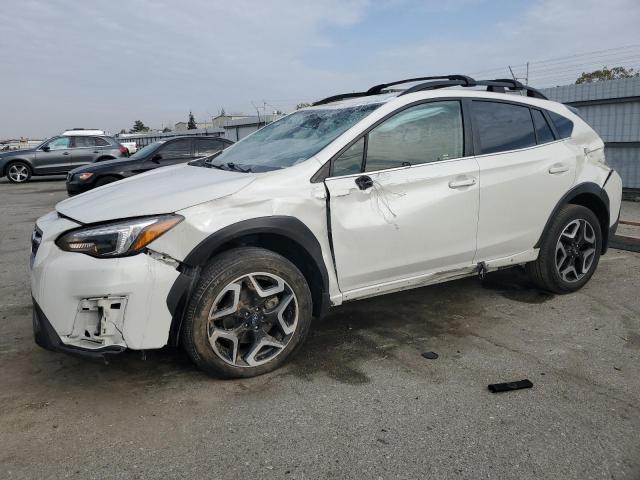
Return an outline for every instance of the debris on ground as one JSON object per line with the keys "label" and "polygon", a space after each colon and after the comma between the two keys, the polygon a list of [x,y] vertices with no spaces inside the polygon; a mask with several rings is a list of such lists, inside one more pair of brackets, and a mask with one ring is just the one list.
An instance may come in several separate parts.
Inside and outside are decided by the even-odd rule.
{"label": "debris on ground", "polygon": [[533,385],[531,381],[527,379],[522,380],[510,382],[492,384],[488,385],[488,389],[493,393],[498,393],[508,391],[528,388],[532,388]]}
{"label": "debris on ground", "polygon": [[440,356],[437,353],[433,352],[425,352],[421,354],[422,356],[423,357],[427,359],[436,359]]}

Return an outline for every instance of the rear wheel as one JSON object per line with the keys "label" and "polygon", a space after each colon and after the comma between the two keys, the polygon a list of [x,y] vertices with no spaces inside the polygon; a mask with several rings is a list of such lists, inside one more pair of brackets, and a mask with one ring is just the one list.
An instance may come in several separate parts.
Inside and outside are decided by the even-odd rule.
{"label": "rear wheel", "polygon": [[31,178],[32,174],[31,167],[27,163],[23,162],[13,162],[8,165],[7,170],[7,177],[10,182],[15,183],[25,183]]}
{"label": "rear wheel", "polygon": [[311,295],[305,277],[291,262],[276,253],[259,248],[245,247],[228,251],[213,259],[204,271],[189,304],[182,332],[182,344],[193,361],[207,373],[225,378],[250,377],[266,373],[279,367],[302,344],[308,333],[312,316],[312,304]]}
{"label": "rear wheel", "polygon": [[561,208],[542,242],[537,260],[526,265],[526,269],[532,281],[539,287],[557,293],[568,293],[578,290],[588,282],[597,267],[602,247],[602,235],[599,220],[593,212],[585,207],[578,205],[567,205]]}

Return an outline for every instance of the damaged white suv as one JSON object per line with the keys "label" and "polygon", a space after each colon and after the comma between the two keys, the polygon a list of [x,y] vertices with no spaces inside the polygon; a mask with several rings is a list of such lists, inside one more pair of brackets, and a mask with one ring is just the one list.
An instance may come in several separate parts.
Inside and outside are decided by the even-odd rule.
{"label": "damaged white suv", "polygon": [[621,200],[621,178],[605,163],[603,141],[578,115],[563,105],[548,100],[536,90],[508,80],[479,81],[456,75],[406,80],[372,87],[369,91],[334,96],[278,120],[204,162],[163,168],[96,189],[58,204],[55,211],[38,219],[32,238],[32,289],[36,343],[52,350],[98,356],[129,350],[156,349],[168,344],[181,345],[197,365],[209,373],[224,377],[248,377],[276,369],[304,342],[313,318],[321,317],[328,307],[354,300],[523,264],[537,286],[560,294],[577,290],[591,278],[617,224]]}

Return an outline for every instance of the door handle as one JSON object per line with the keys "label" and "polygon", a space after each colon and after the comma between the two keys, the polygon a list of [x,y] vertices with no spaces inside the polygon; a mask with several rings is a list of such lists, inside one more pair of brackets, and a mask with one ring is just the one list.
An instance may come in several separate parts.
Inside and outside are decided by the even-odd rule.
{"label": "door handle", "polygon": [[67,152],[63,152],[62,155],[68,155],[71,153]]}
{"label": "door handle", "polygon": [[449,187],[453,189],[476,185],[476,179],[472,177],[464,177],[466,178],[462,178],[455,180],[453,180],[448,183]]}
{"label": "door handle", "polygon": [[567,166],[561,163],[558,163],[551,166],[548,171],[551,174],[557,174],[566,172],[570,169]]}
{"label": "door handle", "polygon": [[363,175],[357,178],[356,178],[355,182],[359,189],[362,190],[366,190],[372,187],[373,187],[373,180],[367,175]]}

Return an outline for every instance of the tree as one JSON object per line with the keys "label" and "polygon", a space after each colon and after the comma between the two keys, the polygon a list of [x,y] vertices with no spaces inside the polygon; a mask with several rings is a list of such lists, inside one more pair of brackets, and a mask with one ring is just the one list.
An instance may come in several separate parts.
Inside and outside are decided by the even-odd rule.
{"label": "tree", "polygon": [[302,102],[304,103],[300,103],[296,106],[296,110],[298,110],[302,108],[310,107],[311,105],[310,103],[306,103]]}
{"label": "tree", "polygon": [[143,122],[140,120],[136,120],[134,123],[133,127],[129,132],[129,133],[133,133],[148,132],[149,128],[145,126]]}
{"label": "tree", "polygon": [[640,72],[636,72],[633,68],[626,68],[621,66],[609,68],[605,66],[601,69],[590,72],[583,72],[578,78],[575,83],[578,84],[598,82],[599,81],[625,78],[640,77]]}
{"label": "tree", "polygon": [[125,134],[127,133],[125,129],[123,129],[125,128],[121,129],[119,133],[121,134]]}
{"label": "tree", "polygon": [[166,127],[164,128],[163,128],[162,132],[164,133],[168,133],[172,131],[170,128]]}
{"label": "tree", "polygon": [[220,110],[219,116],[223,117],[227,115],[226,114],[224,107]]}
{"label": "tree", "polygon": [[190,110],[189,115],[187,128],[188,130],[197,129],[196,121],[195,120],[194,116]]}

